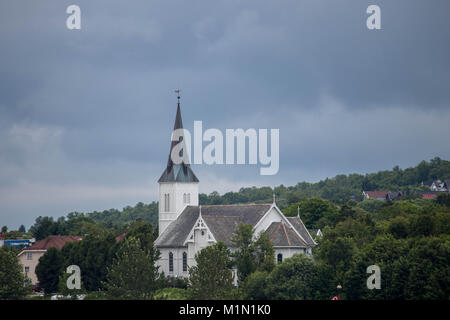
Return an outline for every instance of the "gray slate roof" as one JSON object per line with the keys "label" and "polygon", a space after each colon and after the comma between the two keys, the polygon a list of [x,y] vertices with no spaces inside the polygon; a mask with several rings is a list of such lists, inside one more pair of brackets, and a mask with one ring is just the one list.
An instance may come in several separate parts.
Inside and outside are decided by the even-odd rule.
{"label": "gray slate roof", "polygon": [[[237,227],[241,223],[249,224],[255,226],[269,209],[271,208],[272,204],[237,204],[233,205],[207,205],[201,207],[202,217],[216,240],[222,242],[228,246],[232,246],[231,238]],[[179,216],[177,220],[171,223],[155,242],[156,247],[184,247],[183,243],[188,236],[199,216],[199,206],[187,206]],[[287,217],[289,221],[301,236],[304,240],[303,241],[288,224],[277,222],[272,223],[267,230],[271,239],[273,238],[273,242],[274,246],[304,246],[309,247],[317,245],[307,231],[299,217]]]}
{"label": "gray slate roof", "polygon": [[274,247],[282,246],[283,247],[289,246],[304,247],[308,247],[307,243],[305,243],[291,227],[283,222],[273,222],[266,231],[267,231]]}
{"label": "gray slate roof", "polygon": [[[232,246],[231,238],[236,228],[240,222],[254,226],[271,207],[271,204],[240,204],[238,205],[209,205],[201,207],[203,219],[209,228],[216,240],[224,243],[228,246]],[[187,206],[180,215],[177,220],[171,223],[154,244],[158,247],[183,247],[183,244],[197,220],[199,216],[199,206]]]}
{"label": "gray slate roof", "polygon": [[312,239],[302,221],[299,216],[294,216],[296,217],[287,217],[287,218],[301,236],[306,242],[308,245],[309,246],[315,246],[316,244],[314,240]]}

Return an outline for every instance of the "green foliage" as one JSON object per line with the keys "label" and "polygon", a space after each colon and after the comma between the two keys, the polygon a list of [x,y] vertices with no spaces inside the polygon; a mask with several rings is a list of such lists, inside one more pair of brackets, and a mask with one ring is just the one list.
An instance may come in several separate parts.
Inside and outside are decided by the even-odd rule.
{"label": "green foliage", "polygon": [[250,274],[256,270],[256,265],[254,256],[255,248],[253,241],[253,229],[252,225],[240,223],[232,237],[233,246],[238,249],[232,254],[235,263],[237,267],[239,280],[241,282],[245,281],[246,277]]}
{"label": "green foliage", "polygon": [[64,265],[64,259],[62,253],[56,248],[53,247],[48,249],[44,255],[39,258],[39,262],[35,270],[39,283],[39,287],[47,294],[55,293],[58,289],[59,279],[63,271]]}
{"label": "green foliage", "polygon": [[188,300],[189,298],[189,292],[187,289],[175,288],[165,288],[158,290],[155,294],[153,298],[155,300]]}
{"label": "green foliage", "polygon": [[64,267],[71,265],[77,265],[81,268],[83,287],[89,291],[94,291],[102,289],[102,284],[106,279],[107,267],[111,264],[113,256],[113,250],[116,245],[115,239],[112,234],[102,234],[98,235],[91,235],[78,242],[68,242],[61,250],[64,260]]}
{"label": "green foliage", "polygon": [[117,228],[128,224],[139,219],[150,223],[153,225],[157,225],[158,221],[158,202],[153,202],[149,204],[145,204],[139,201],[134,207],[128,206],[124,208],[121,211],[116,209],[105,210],[101,212],[97,212],[97,211],[87,214],[90,218],[98,224]]}
{"label": "green foliage", "polygon": [[233,283],[231,267],[232,267],[232,262],[229,250],[223,243],[219,242],[207,247],[198,252],[195,257],[197,265],[189,268],[190,278],[190,290],[192,299],[209,300],[213,300],[230,299],[233,295]]}
{"label": "green foliage", "polygon": [[[450,179],[450,162],[436,157],[428,162],[423,161],[415,167],[408,168],[403,170],[396,166],[392,169],[364,175],[359,174],[339,175],[314,183],[300,182],[294,186],[286,187],[281,185],[272,189],[268,187],[258,187],[242,188],[237,192],[229,192],[221,196],[216,190],[209,195],[203,194],[199,196],[200,204],[224,204],[247,203],[253,202],[258,203],[272,203],[272,194],[276,193],[277,203],[280,208],[284,209],[295,203],[311,198],[319,198],[330,201],[335,204],[342,205],[351,200],[362,200],[362,190],[403,190],[407,192],[406,198],[415,198],[414,191],[426,190],[420,183],[438,179]],[[378,212],[383,201],[368,199],[357,205],[369,212]],[[297,212],[296,205],[292,214]],[[323,226],[313,226],[322,228]]]}
{"label": "green foliage", "polygon": [[385,201],[376,199],[366,199],[366,200],[359,202],[356,206],[368,212],[373,213],[380,211],[381,208],[385,205]]}
{"label": "green foliage", "polygon": [[112,265],[108,270],[107,279],[104,285],[107,296],[113,299],[151,299],[156,291],[159,287],[158,276],[158,271],[155,266],[155,262],[150,254],[148,250],[143,250],[141,241],[137,238],[130,237],[125,240],[118,250]]}
{"label": "green foliage", "polygon": [[299,212],[302,220],[308,228],[323,228],[327,225],[331,225],[335,223],[338,212],[338,208],[330,202],[326,200],[316,198],[312,198],[297,202],[292,204],[284,211],[287,216],[296,216]]}
{"label": "green foliage", "polygon": [[319,276],[317,265],[313,261],[313,260],[301,254],[296,254],[293,257],[286,259],[273,270],[268,277],[267,282],[267,286],[265,292],[266,296],[276,300],[294,300],[316,299],[319,288],[317,287]]}
{"label": "green foliage", "polygon": [[22,266],[19,261],[15,252],[5,247],[0,247],[0,299],[24,299],[25,297],[30,291],[29,287],[24,285],[26,280],[22,272]]}
{"label": "green foliage", "polygon": [[274,257],[275,253],[273,246],[268,234],[265,232],[261,232],[254,243],[255,247],[256,260],[256,264],[257,270],[261,271],[270,272],[274,269],[275,265],[275,261]]}
{"label": "green foliage", "polygon": [[246,299],[259,300],[266,300],[270,298],[266,294],[266,290],[269,273],[264,271],[256,271],[248,276],[243,286],[244,290],[244,296]]}
{"label": "green foliage", "polygon": [[450,207],[450,193],[441,193],[437,196],[436,201],[436,203],[440,204],[438,205],[443,205],[449,207]]}
{"label": "green foliage", "polygon": [[239,283],[243,283],[250,274],[257,270],[270,272],[275,267],[274,250],[273,246],[267,233],[261,232],[254,240],[254,233],[253,228],[251,225],[240,223],[234,233],[232,238],[233,246],[237,250],[231,255],[234,259],[233,261],[237,268]]}

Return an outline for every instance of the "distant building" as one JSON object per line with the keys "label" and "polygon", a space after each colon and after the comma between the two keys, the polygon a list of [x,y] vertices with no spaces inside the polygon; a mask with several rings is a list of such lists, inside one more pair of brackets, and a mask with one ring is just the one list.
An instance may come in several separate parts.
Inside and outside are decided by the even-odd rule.
{"label": "distant building", "polygon": [[0,246],[3,245],[10,247],[19,248],[23,247],[24,248],[30,247],[35,241],[34,237],[33,239],[7,239],[0,242]]}
{"label": "distant building", "polygon": [[384,199],[390,201],[397,200],[401,200],[404,195],[404,192],[402,191],[398,191],[396,192],[388,192],[385,197],[387,199]]}
{"label": "distant building", "polygon": [[447,180],[442,181],[438,179],[438,180],[433,181],[430,186],[430,190],[433,191],[445,192],[449,192],[450,184],[450,180],[447,179]]}
{"label": "distant building", "polygon": [[388,191],[382,191],[377,190],[373,191],[363,191],[363,195],[364,199],[371,199],[386,200],[387,194],[390,192]]}
{"label": "distant building", "polygon": [[422,199],[433,199],[437,198],[437,194],[435,193],[431,193],[427,192],[429,193],[422,193],[421,196]]}
{"label": "distant building", "polygon": [[39,258],[44,255],[49,248],[54,247],[60,250],[68,242],[75,241],[79,241],[83,239],[82,237],[78,236],[70,236],[52,235],[42,240],[38,241],[31,246],[25,249],[18,254],[19,261],[22,265],[24,274],[30,279],[33,286],[39,282],[35,273],[35,269],[39,262]]}

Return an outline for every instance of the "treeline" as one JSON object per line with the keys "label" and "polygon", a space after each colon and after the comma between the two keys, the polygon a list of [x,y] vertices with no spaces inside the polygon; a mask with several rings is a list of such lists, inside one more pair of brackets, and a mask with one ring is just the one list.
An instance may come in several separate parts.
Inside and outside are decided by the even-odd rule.
{"label": "treeline", "polygon": [[[410,198],[414,198],[414,191],[428,190],[427,186],[422,188],[421,183],[437,179],[450,179],[450,162],[437,157],[428,162],[422,161],[415,167],[402,170],[397,166],[389,170],[364,175],[358,174],[340,175],[314,183],[301,182],[294,186],[285,187],[281,185],[274,188],[268,187],[254,187],[242,188],[237,192],[228,192],[222,195],[215,191],[208,195],[204,194],[199,195],[199,204],[206,205],[250,203],[269,203],[273,201],[273,194],[275,193],[278,207],[289,212],[296,211],[297,207],[290,207],[296,202],[312,198],[318,198],[328,200],[333,204],[342,205],[352,201],[362,201],[362,190],[370,190],[381,189],[394,191],[401,190],[411,195]],[[134,221],[138,219],[149,222],[156,226],[158,219],[158,202],[147,204],[140,202],[133,206],[127,206],[121,210],[115,209],[86,213],[72,212],[65,217],[61,217],[55,220],[51,217],[38,217],[34,225],[28,230],[39,240],[53,234],[70,235],[84,235],[99,232],[97,227],[124,230]]]}
{"label": "treeline", "polygon": [[46,217],[39,216],[29,230],[29,233],[33,234],[37,241],[45,238],[50,235],[77,235],[84,236],[98,234],[102,234],[109,231],[117,235],[127,230],[134,221],[145,221],[157,226],[158,224],[158,205],[155,201],[147,205],[140,202],[133,207],[128,206],[120,210],[115,209],[105,210],[101,212],[84,213],[74,212],[70,213],[65,217],[63,216],[55,220],[51,217],[45,216]]}
{"label": "treeline", "polygon": [[360,174],[338,175],[333,178],[322,180],[316,183],[300,182],[296,185],[287,187],[283,185],[278,186],[273,189],[269,187],[260,187],[242,188],[237,192],[229,192],[221,195],[215,191],[208,195],[200,194],[200,204],[229,204],[253,202],[272,202],[274,192],[277,199],[277,204],[282,210],[295,202],[310,198],[320,198],[328,200],[336,204],[343,204],[350,200],[362,201],[362,190],[386,190],[395,191],[400,190],[404,191],[408,194],[412,194],[416,191],[430,189],[421,186],[421,182],[428,182],[438,179],[442,180],[450,179],[450,162],[436,157],[428,162],[424,161],[420,162],[417,166],[409,168],[403,170],[396,166],[391,170],[381,171],[364,175]]}

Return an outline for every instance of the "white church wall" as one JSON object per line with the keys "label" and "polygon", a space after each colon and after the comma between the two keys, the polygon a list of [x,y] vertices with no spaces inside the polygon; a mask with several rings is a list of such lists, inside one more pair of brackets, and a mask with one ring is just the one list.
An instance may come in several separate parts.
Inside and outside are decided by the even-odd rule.
{"label": "white church wall", "polygon": [[[160,248],[160,258],[157,262],[157,266],[159,266],[159,273],[164,272],[165,276],[188,277],[189,275],[188,270],[183,272],[183,252],[186,252],[188,255],[188,248],[186,247],[184,248]],[[169,271],[169,255],[171,251],[173,255],[173,271]],[[188,259],[187,263],[189,268],[190,265]]]}
{"label": "white church wall", "polygon": [[255,227],[255,231],[254,233],[255,237],[259,235],[260,232],[265,231],[266,231],[269,226],[274,222],[279,222],[284,221],[283,217],[280,214],[273,206],[269,211],[258,223]]}
{"label": "white church wall", "polygon": [[[159,184],[159,234],[161,234],[168,226],[172,221],[176,220],[179,215],[187,205],[198,205],[198,183],[192,182],[163,182]],[[167,211],[165,197],[167,193],[169,196],[169,211]],[[185,200],[191,200],[188,202]]]}
{"label": "white church wall", "polygon": [[282,253],[282,257],[283,261],[288,258],[292,257],[295,254],[305,254],[305,250],[304,248],[284,247],[274,247],[275,255],[276,262],[277,260],[278,254]]}

